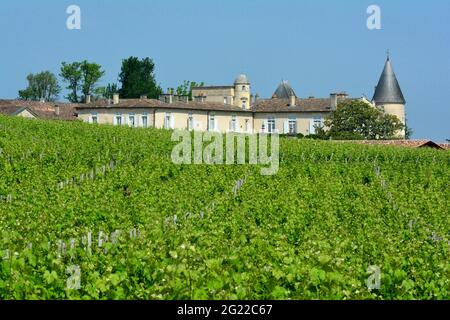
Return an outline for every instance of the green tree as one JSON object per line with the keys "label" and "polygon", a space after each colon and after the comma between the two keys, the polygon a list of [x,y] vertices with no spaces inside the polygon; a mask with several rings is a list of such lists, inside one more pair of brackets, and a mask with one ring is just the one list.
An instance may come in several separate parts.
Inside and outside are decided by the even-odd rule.
{"label": "green tree", "polygon": [[392,139],[397,138],[397,133],[406,128],[396,116],[386,114],[362,101],[358,100],[353,100],[348,102],[344,102],[338,105],[337,109],[325,120],[325,127],[329,128],[328,130],[318,129],[319,135],[327,138],[348,140],[357,139],[379,140]]}
{"label": "green tree", "polygon": [[120,94],[122,98],[138,98],[143,95],[145,95],[149,98],[157,99],[162,92],[161,87],[156,82],[154,72],[155,65],[152,59],[146,58],[140,60],[136,57],[131,57],[122,61],[121,71],[119,75],[119,80],[121,84]]}
{"label": "green tree", "polygon": [[68,83],[67,89],[71,91],[65,98],[74,103],[79,103],[79,93],[81,86],[82,73],[80,67],[81,63],[77,62],[69,63],[63,62],[61,68],[60,75],[63,79],[64,82]]}
{"label": "green tree", "polygon": [[95,63],[89,63],[88,61],[84,60],[85,61],[69,63],[63,62],[60,75],[68,85],[66,88],[71,91],[66,97],[70,102],[77,103],[84,101],[87,95],[94,93],[98,82],[105,72],[101,70],[101,66]]}
{"label": "green tree", "polygon": [[109,84],[105,87],[99,87],[95,89],[94,94],[94,98],[95,100],[102,99],[112,99],[114,94],[119,93],[119,89],[117,84]]}
{"label": "green tree", "polygon": [[204,82],[199,83],[192,81],[193,82],[185,80],[182,85],[178,86],[175,92],[178,95],[189,96],[189,100],[192,100],[192,89],[195,87],[202,87],[204,86]]}
{"label": "green tree", "polygon": [[29,74],[27,77],[28,84],[27,88],[18,92],[19,99],[26,100],[38,101],[42,100],[49,101],[55,101],[60,93],[61,89],[58,83],[57,77],[53,73],[49,71],[45,71],[35,74]]}

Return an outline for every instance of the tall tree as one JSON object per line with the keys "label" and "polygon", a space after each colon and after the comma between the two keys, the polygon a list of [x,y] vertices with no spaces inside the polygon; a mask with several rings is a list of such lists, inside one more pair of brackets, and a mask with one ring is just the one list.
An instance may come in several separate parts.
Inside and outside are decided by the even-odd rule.
{"label": "tall tree", "polygon": [[68,83],[67,89],[71,91],[65,98],[74,103],[79,103],[79,92],[81,85],[82,73],[80,67],[81,63],[77,62],[69,63],[63,62],[62,65],[60,75],[63,79],[64,82]]}
{"label": "tall tree", "polygon": [[145,58],[140,60],[136,57],[131,57],[122,61],[121,71],[119,75],[119,80],[121,84],[120,95],[124,98],[139,98],[140,96],[145,95],[150,98],[157,99],[162,92],[161,87],[156,82],[154,74],[154,70],[155,66],[153,60],[149,58]]}
{"label": "tall tree", "polygon": [[84,60],[85,61],[69,63],[63,62],[60,75],[68,85],[66,88],[71,92],[65,97],[70,101],[74,103],[78,103],[85,100],[86,96],[94,93],[98,82],[105,72],[102,70],[100,65],[95,63],[89,63],[88,61]]}
{"label": "tall tree", "polygon": [[45,71],[35,74],[29,74],[27,77],[28,84],[27,88],[18,92],[19,99],[26,100],[38,101],[42,100],[49,101],[55,101],[60,93],[61,89],[58,83],[57,77],[49,71]]}
{"label": "tall tree", "polygon": [[88,95],[93,94],[97,86],[98,81],[105,75],[105,71],[101,70],[101,65],[94,63],[90,63],[86,61],[82,61],[80,68],[82,73],[82,88],[83,100]]}
{"label": "tall tree", "polygon": [[399,131],[404,130],[405,126],[401,122],[396,116],[386,114],[362,101],[355,100],[339,104],[336,110],[332,112],[325,122],[325,126],[330,129],[325,131],[323,129],[319,130],[319,135],[324,135],[336,139],[367,139],[372,140],[396,138]]}

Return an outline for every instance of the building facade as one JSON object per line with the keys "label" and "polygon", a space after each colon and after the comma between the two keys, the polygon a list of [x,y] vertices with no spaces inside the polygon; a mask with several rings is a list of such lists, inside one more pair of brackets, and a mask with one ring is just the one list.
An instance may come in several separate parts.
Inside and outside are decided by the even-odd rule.
{"label": "building facade", "polygon": [[[158,100],[142,97],[138,99],[122,99],[116,94],[111,101],[103,100],[80,105],[76,108],[78,117],[84,121],[91,123],[172,129],[246,133],[262,133],[299,134],[308,135],[315,134],[318,127],[323,127],[325,118],[335,109],[340,102],[357,99],[364,101],[388,114],[394,114],[405,124],[405,103],[406,103],[388,57],[372,101],[362,98],[350,98],[344,93],[332,93],[328,98],[299,98],[287,81],[283,81],[277,88],[270,99],[261,99],[251,94],[251,85],[246,75],[241,74],[235,80],[233,86],[209,86],[192,88],[192,102],[185,96],[175,96],[172,91],[162,95]],[[403,132],[398,134],[405,136]]]}

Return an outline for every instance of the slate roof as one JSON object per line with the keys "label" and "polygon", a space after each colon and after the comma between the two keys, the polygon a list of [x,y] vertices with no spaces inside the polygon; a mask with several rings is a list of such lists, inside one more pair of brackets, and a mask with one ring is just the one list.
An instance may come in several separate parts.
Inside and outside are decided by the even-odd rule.
{"label": "slate roof", "polygon": [[383,71],[375,91],[373,99],[377,105],[382,104],[390,103],[395,104],[405,104],[406,102],[390,61],[390,58],[388,57]]}
{"label": "slate roof", "polygon": [[283,81],[277,88],[273,95],[273,98],[284,99],[289,99],[291,95],[292,95],[296,96],[295,92],[291,86],[289,85],[288,81]]}

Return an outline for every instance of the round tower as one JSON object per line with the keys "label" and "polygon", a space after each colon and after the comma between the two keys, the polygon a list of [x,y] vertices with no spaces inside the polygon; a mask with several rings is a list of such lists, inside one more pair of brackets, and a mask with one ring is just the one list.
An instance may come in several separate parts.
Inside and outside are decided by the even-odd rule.
{"label": "round tower", "polygon": [[[376,107],[387,114],[394,115],[406,126],[406,119],[405,108],[406,102],[399,84],[391,64],[389,53],[381,76],[377,86],[376,87],[373,99],[372,99]],[[403,130],[397,134],[401,137],[405,137],[405,130]]]}
{"label": "round tower", "polygon": [[235,88],[235,92],[234,105],[240,107],[244,109],[250,109],[251,105],[251,96],[250,83],[248,80],[247,76],[243,74],[240,74],[235,80],[234,84]]}

